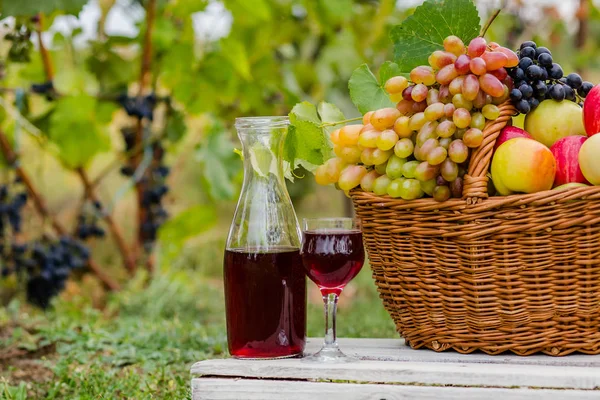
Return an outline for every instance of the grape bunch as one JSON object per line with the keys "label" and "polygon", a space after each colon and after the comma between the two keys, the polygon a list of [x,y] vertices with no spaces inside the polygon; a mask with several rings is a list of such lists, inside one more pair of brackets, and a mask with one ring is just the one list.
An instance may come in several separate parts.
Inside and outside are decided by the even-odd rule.
{"label": "grape bunch", "polygon": [[13,231],[17,233],[21,232],[22,220],[22,209],[26,206],[28,195],[19,178],[15,178],[11,184],[0,185],[0,231],[4,231],[6,223],[7,221]]}
{"label": "grape bunch", "polygon": [[393,102],[397,103],[396,108],[384,108],[366,113],[363,117],[363,125],[348,125],[330,133],[336,156],[317,168],[314,174],[319,185],[336,184],[338,188],[346,192],[360,185],[363,190],[383,195],[410,200],[430,196],[439,201],[462,196],[462,179],[466,171],[471,150],[480,146],[484,138],[483,131],[487,122],[498,118],[500,114],[499,105],[507,100],[512,82],[506,69],[515,67],[519,61],[516,53],[493,42],[488,44],[483,37],[474,38],[467,46],[457,36],[448,36],[443,43],[444,50],[433,51],[428,60],[429,65],[417,66],[410,73],[410,81],[404,76],[391,77],[384,85]]}
{"label": "grape bunch", "polygon": [[145,210],[145,216],[140,228],[143,241],[149,251],[155,239],[159,228],[168,218],[168,214],[162,204],[164,197],[168,192],[168,187],[165,182],[170,172],[169,168],[163,164],[164,160],[164,148],[160,142],[153,143],[153,160],[148,172],[147,176],[143,178],[144,190],[142,196],[142,205]]}
{"label": "grape bunch", "polygon": [[[128,154],[134,150],[136,146],[136,128],[133,126],[125,126],[120,129],[124,142],[125,146],[125,150]],[[133,176],[135,172],[135,168],[132,164],[132,160],[129,160],[126,164],[121,167],[120,171],[122,175],[129,177]]]}
{"label": "grape bunch", "polygon": [[514,83],[513,87],[510,92],[510,99],[520,113],[525,114],[536,109],[542,100],[549,99],[560,101],[567,100],[580,103],[587,95],[592,88],[594,84],[582,80],[581,76],[575,73],[568,74],[565,78],[562,67],[553,60],[550,50],[545,47],[538,47],[534,41],[526,41],[521,44],[518,52],[519,64],[507,70]]}
{"label": "grape bunch", "polygon": [[78,217],[77,220],[76,236],[80,239],[85,240],[89,238],[101,238],[105,236],[105,230],[97,224],[102,214],[102,206],[100,202],[96,201],[86,201],[81,212]]}

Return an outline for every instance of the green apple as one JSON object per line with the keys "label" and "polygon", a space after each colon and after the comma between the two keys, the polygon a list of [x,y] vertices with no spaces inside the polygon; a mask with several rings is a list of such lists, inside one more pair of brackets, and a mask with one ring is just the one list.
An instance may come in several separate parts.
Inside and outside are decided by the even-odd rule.
{"label": "green apple", "polygon": [[525,130],[530,133],[533,138],[550,148],[557,140],[567,136],[580,135],[586,135],[583,120],[582,108],[574,102],[567,101],[543,100],[536,109],[525,116]]}

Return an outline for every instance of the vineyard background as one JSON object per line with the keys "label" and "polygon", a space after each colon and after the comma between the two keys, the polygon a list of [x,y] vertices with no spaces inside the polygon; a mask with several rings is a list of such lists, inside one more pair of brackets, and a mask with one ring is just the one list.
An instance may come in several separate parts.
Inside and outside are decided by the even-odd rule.
{"label": "vineyard background", "polygon": [[[327,101],[338,105],[348,118],[359,115],[348,95],[347,82],[354,69],[367,62],[375,72],[384,61],[393,59],[388,31],[409,15],[420,1],[364,0],[236,0],[214,1],[190,0],[47,0],[0,1],[0,73],[0,147],[4,159],[0,179],[5,185],[20,175],[19,191],[29,185],[29,198],[22,211],[23,227],[19,234],[5,229],[3,244],[78,235],[80,213],[104,231],[106,235],[80,240],[90,250],[92,263],[71,272],[63,290],[46,311],[27,303],[27,285],[13,274],[0,278],[0,399],[52,398],[187,398],[188,394],[188,366],[194,361],[226,352],[221,273],[222,250],[242,178],[241,162],[234,150],[239,145],[232,127],[236,116],[285,115],[297,101]],[[578,71],[587,81],[600,82],[599,5],[587,0],[553,1],[509,1],[486,37],[512,48],[526,38],[548,46],[566,71]],[[366,267],[344,293],[340,308],[340,336],[394,337],[393,323],[384,311]],[[309,172],[299,169],[289,188],[299,217],[350,213],[349,201],[333,188],[316,187]],[[321,335],[321,299],[314,289],[310,296],[309,335]],[[477,1],[482,21],[502,2]]]}

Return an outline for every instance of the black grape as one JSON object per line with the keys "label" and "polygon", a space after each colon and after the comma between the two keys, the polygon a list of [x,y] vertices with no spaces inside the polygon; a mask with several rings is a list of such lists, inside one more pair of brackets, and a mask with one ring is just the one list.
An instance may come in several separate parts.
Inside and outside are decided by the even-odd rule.
{"label": "black grape", "polygon": [[536,43],[533,41],[524,41],[520,46],[520,48],[521,50],[526,47],[532,47],[534,49],[538,48],[537,47]]}
{"label": "black grape", "polygon": [[530,105],[527,100],[523,99],[522,99],[515,104],[515,107],[520,113],[525,114],[529,113],[531,109]]}
{"label": "black grape", "polygon": [[516,102],[522,99],[522,94],[520,90],[516,88],[514,89],[512,89],[509,94],[510,98],[513,102]]}
{"label": "black grape", "polygon": [[550,79],[559,79],[563,77],[563,71],[560,65],[556,63],[553,63],[551,67],[548,70],[548,74]]}
{"label": "black grape", "polygon": [[532,59],[534,59],[536,54],[536,50],[532,47],[525,47],[520,50],[520,56],[522,57],[526,57]]}
{"label": "black grape", "polygon": [[531,86],[526,84],[523,84],[518,88],[521,93],[523,98],[528,98],[532,96],[533,94],[533,90]]}
{"label": "black grape", "polygon": [[567,85],[574,89],[578,89],[582,86],[583,82],[581,76],[575,73],[570,73],[572,74],[567,75],[566,80]]}
{"label": "black grape", "polygon": [[549,92],[550,97],[555,100],[560,101],[564,100],[565,96],[565,92],[563,86],[560,84],[555,84],[550,87]]}
{"label": "black grape", "polygon": [[578,95],[585,98],[593,87],[593,84],[590,82],[586,81],[584,82],[583,82],[581,87],[577,89]]}

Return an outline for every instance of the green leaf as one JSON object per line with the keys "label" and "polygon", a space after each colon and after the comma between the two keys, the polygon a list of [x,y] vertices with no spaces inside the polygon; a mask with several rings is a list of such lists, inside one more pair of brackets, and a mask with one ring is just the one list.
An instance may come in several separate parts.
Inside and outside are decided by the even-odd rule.
{"label": "green leaf", "polygon": [[[321,102],[318,106],[318,112],[322,122],[328,123],[342,121],[346,119],[343,113],[336,105],[329,103],[325,102]],[[324,127],[325,131],[329,133],[334,130],[340,126],[330,126],[328,127]]]}
{"label": "green leaf", "polygon": [[351,98],[353,102],[360,112],[364,114],[370,111],[388,107],[394,107],[394,103],[389,98],[389,97],[373,73],[372,73],[367,64],[363,64],[353,72],[348,84]]}
{"label": "green leaf", "polygon": [[211,205],[202,204],[193,206],[171,218],[160,228],[158,235],[161,242],[166,242],[170,245],[180,247],[186,240],[210,229],[216,222],[217,218],[215,208]]}
{"label": "green leaf", "polygon": [[[313,171],[317,166],[322,164],[331,155],[331,145],[321,125],[321,121],[317,113],[317,109],[313,104],[306,102],[296,104],[290,113],[290,124],[284,145],[284,159],[289,162],[292,169],[294,169],[300,165],[304,166],[307,170]],[[333,111],[333,108],[324,106],[323,111],[328,118]]]}
{"label": "green leaf", "polygon": [[443,39],[450,35],[455,35],[462,39],[466,44],[480,33],[480,19],[477,9],[471,0],[427,0],[421,6],[417,7],[413,15],[404,20],[401,24],[393,28],[390,35],[394,46],[395,60],[401,71],[406,72],[419,65],[427,65],[427,58],[433,51],[443,49]]}
{"label": "green leaf", "polygon": [[69,168],[84,167],[97,153],[111,149],[109,137],[101,132],[99,128],[96,113],[96,101],[93,97],[85,95],[62,97],[57,102],[54,112],[50,115],[50,140],[57,145],[61,161]]}
{"label": "green leaf", "polygon": [[174,143],[178,142],[185,134],[187,130],[184,115],[179,111],[175,109],[171,109],[168,115],[166,122],[165,131],[167,139],[171,142]]}
{"label": "green leaf", "polygon": [[203,174],[204,182],[212,199],[217,200],[222,200],[233,199],[235,192],[235,186],[233,182],[234,177],[241,171],[241,164],[238,156],[234,152],[234,147],[221,123],[214,123],[207,134],[206,141],[200,149],[197,154],[203,167]]}
{"label": "green leaf", "polygon": [[387,80],[395,76],[404,76],[409,78],[409,73],[405,73],[401,72],[399,67],[396,63],[389,61],[385,61],[381,66],[379,70],[379,80],[383,86]]}
{"label": "green leaf", "polygon": [[296,104],[292,109],[290,113],[290,120],[293,124],[297,120],[304,120],[312,122],[320,125],[321,121],[318,115],[316,107],[312,104],[306,101]]}
{"label": "green leaf", "polygon": [[234,16],[234,20],[249,21],[254,23],[267,22],[271,19],[271,9],[268,0],[254,0],[250,1],[246,0],[229,0],[224,2],[229,10],[230,9]]}
{"label": "green leaf", "polygon": [[0,12],[3,18],[10,16],[31,16],[39,13],[43,13],[47,15],[57,11],[63,12],[69,14],[78,14],[89,0],[42,0],[4,0],[1,4]]}
{"label": "green leaf", "polygon": [[230,63],[236,72],[245,80],[250,80],[252,76],[251,75],[250,64],[245,47],[242,42],[232,37],[221,40],[221,45],[223,49],[223,55]]}
{"label": "green leaf", "polygon": [[353,12],[353,0],[319,0],[318,4],[320,9],[327,15],[329,21],[338,21],[345,20],[351,17]]}

